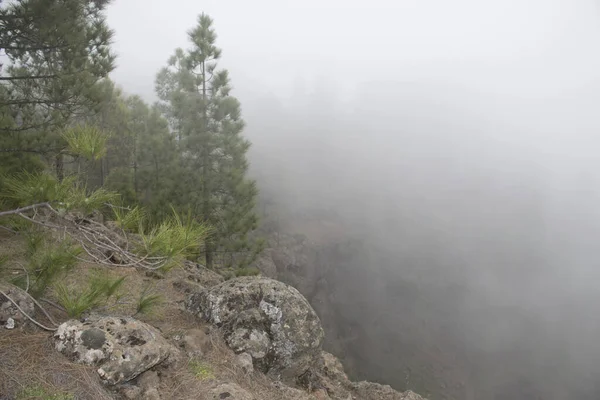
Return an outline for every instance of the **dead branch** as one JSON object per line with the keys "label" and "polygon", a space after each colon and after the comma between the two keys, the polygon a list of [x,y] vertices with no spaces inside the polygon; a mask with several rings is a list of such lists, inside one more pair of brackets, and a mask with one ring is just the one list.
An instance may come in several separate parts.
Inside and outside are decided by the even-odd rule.
{"label": "dead branch", "polygon": [[50,331],[55,331],[58,329],[56,328],[50,328],[45,326],[38,322],[26,313],[14,300],[7,295],[4,291],[0,290],[0,294],[1,294],[13,304],[17,309],[20,312],[33,323],[39,327],[45,330]]}
{"label": "dead branch", "polygon": [[[34,224],[62,233],[63,239],[68,235],[80,245],[89,259],[84,261],[91,261],[102,265],[128,267],[137,267],[149,270],[157,270],[163,267],[171,260],[167,257],[161,256],[139,255],[129,251],[131,240],[136,240],[127,236],[125,232],[118,233],[95,221],[86,219],[76,219],[60,213],[48,202],[43,202],[11,210],[0,212],[0,217],[5,216],[16,215]],[[41,208],[50,211],[51,219],[47,216],[41,216],[38,212]],[[26,212],[33,212],[33,215],[27,215]]]}

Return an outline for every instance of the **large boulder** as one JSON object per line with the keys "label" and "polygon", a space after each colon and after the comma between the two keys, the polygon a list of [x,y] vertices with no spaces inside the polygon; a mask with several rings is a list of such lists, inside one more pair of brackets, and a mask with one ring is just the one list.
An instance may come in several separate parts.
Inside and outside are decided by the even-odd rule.
{"label": "large boulder", "polygon": [[293,287],[272,279],[260,277],[243,277],[233,279],[189,296],[186,302],[187,309],[202,319],[216,325],[222,329],[227,345],[239,354],[245,352],[252,356],[254,367],[272,377],[293,382],[313,366],[319,359],[324,335],[320,320],[306,299]]}
{"label": "large boulder", "polygon": [[85,322],[74,320],[68,321],[60,325],[54,335],[55,345],[57,350],[78,362],[86,364],[99,366],[97,372],[106,383],[113,385],[129,381],[133,379],[145,371],[175,355],[176,350],[163,338],[159,331],[151,326],[129,317],[90,316]]}

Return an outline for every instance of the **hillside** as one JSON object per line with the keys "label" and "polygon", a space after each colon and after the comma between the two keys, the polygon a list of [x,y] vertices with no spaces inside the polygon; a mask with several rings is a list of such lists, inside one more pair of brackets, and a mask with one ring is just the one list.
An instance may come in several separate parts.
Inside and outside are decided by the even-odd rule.
{"label": "hillside", "polygon": [[[77,273],[69,275],[64,283],[74,293],[84,290],[90,276],[100,271],[112,278],[125,278],[120,294],[136,297],[149,285],[165,298],[148,312],[136,313],[131,303],[85,313],[80,319],[69,319],[60,306],[50,306],[60,300],[51,292],[42,307],[50,313],[50,318],[44,315],[39,307],[35,307],[23,290],[5,283],[1,285],[3,291],[35,320],[52,326],[51,317],[57,324],[50,332],[44,331],[23,316],[6,297],[0,294],[0,392],[5,399],[214,399],[250,400],[287,399],[307,400],[312,399],[417,400],[422,398],[411,392],[399,393],[386,386],[366,382],[350,383],[337,359],[321,350],[322,333],[319,318],[314,315],[313,325],[300,322],[298,313],[314,313],[302,296],[277,281],[259,277],[234,278],[227,281],[220,275],[191,263],[179,266],[164,274],[149,273],[135,268],[82,263],[76,265]],[[234,340],[227,333],[232,325],[224,322],[225,316],[208,318],[203,317],[225,300],[210,303],[211,296],[227,296],[226,288],[233,284],[246,288],[248,296],[230,298],[239,307],[238,311],[228,310],[232,323],[254,324],[242,316],[248,312],[255,313],[256,329],[268,320],[270,313],[253,302],[252,288],[259,285],[268,305],[284,320],[282,327],[295,321],[300,324],[284,337],[297,350],[264,360],[252,335]],[[4,277],[10,276],[26,257],[23,237],[2,234],[0,238],[1,253],[7,260],[2,270]],[[274,321],[268,331],[271,344],[264,349],[269,353],[279,345]],[[311,340],[301,345],[302,334]],[[309,352],[301,351],[300,346],[308,346]]]}

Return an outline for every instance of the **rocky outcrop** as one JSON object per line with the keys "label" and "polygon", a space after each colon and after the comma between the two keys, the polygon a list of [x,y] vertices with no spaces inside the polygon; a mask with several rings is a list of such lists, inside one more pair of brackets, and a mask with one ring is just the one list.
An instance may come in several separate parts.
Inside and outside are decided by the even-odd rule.
{"label": "rocky outcrop", "polygon": [[353,389],[354,398],[364,400],[423,400],[423,398],[412,391],[400,392],[393,389],[388,385],[383,385],[376,383],[368,382],[364,382],[353,383]]}
{"label": "rocky outcrop", "polygon": [[370,382],[351,382],[348,378],[339,360],[331,354],[326,352],[322,352],[322,361],[320,370],[317,374],[316,380],[318,384],[327,395],[325,398],[344,400],[352,399],[371,400],[424,400],[422,397],[411,391],[401,392],[395,390],[389,386]]}
{"label": "rocky outcrop", "polygon": [[281,282],[266,278],[244,277],[234,279],[192,295],[187,299],[186,308],[199,317],[220,327],[228,346],[237,353],[247,352],[252,358],[254,367],[272,377],[293,382],[313,366],[320,355],[324,334],[318,317],[306,299],[294,288]]}
{"label": "rocky outcrop", "polygon": [[186,279],[189,281],[194,282],[204,287],[210,287],[222,283],[224,280],[223,276],[199,264],[188,261],[184,263],[183,270],[187,273]]}
{"label": "rocky outcrop", "polygon": [[68,321],[60,325],[54,336],[55,346],[57,350],[78,362],[99,367],[97,371],[103,381],[109,384],[113,385],[129,381],[149,369],[175,355],[175,348],[169,344],[155,328],[129,317],[108,317],[92,316],[84,322],[73,320]]}
{"label": "rocky outcrop", "polygon": [[210,391],[211,399],[218,400],[224,399],[229,400],[255,400],[255,397],[247,391],[238,385],[234,383],[225,383],[227,384],[222,384],[215,388]]}
{"label": "rocky outcrop", "polygon": [[[29,321],[18,308],[30,316],[34,316],[34,303],[27,293],[15,287],[2,287],[2,291],[12,300],[10,300],[0,293],[0,327],[11,329],[24,326]],[[15,302],[19,307],[15,306]]]}

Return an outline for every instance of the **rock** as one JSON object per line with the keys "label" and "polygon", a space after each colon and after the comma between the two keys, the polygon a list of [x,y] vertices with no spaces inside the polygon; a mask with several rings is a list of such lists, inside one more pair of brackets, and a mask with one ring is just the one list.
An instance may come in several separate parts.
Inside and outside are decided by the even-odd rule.
{"label": "rock", "polygon": [[193,357],[197,357],[201,356],[205,354],[210,350],[211,344],[209,336],[203,330],[199,329],[189,329],[183,336],[181,340],[181,344],[184,349],[189,356]]}
{"label": "rock", "polygon": [[237,353],[247,352],[252,356],[254,367],[272,377],[279,378],[289,382],[294,382],[295,378],[305,373],[319,359],[324,335],[319,318],[308,302],[295,288],[275,280],[259,277],[240,277],[228,281],[190,296],[186,301],[186,308],[199,317],[216,325],[222,329],[227,344]]}
{"label": "rock", "polygon": [[316,400],[323,400],[330,399],[330,398],[326,390],[324,389],[318,389],[312,393]]}
{"label": "rock", "polygon": [[209,287],[217,285],[223,282],[224,278],[217,273],[199,264],[187,261],[184,264],[185,271],[188,273],[187,280],[197,283],[205,287]]}
{"label": "rock", "polygon": [[256,268],[260,271],[262,275],[273,279],[277,278],[277,268],[271,256],[273,249],[265,249],[261,255],[251,266]]}
{"label": "rock", "polygon": [[[226,341],[229,347],[237,351],[245,351],[255,359],[262,359],[267,355],[271,342],[267,333],[261,330],[241,328],[237,328],[227,337]],[[256,316],[260,319],[260,314]]]}
{"label": "rock", "polygon": [[403,392],[399,392],[393,389],[388,385],[383,385],[376,383],[368,382],[364,382],[353,383],[354,393],[353,391],[354,398],[364,400],[424,400],[422,397],[411,391]]}
{"label": "rock", "polygon": [[198,283],[189,280],[185,278],[182,278],[177,280],[172,283],[173,287],[179,291],[188,294],[198,292],[204,289],[204,287]]}
{"label": "rock", "polygon": [[244,373],[249,374],[253,372],[254,370],[253,364],[253,360],[251,355],[245,352],[240,354],[236,355],[236,360],[237,364],[241,367],[244,372]]}
{"label": "rock", "polygon": [[238,384],[233,383],[220,384],[217,388],[210,390],[211,399],[218,400],[254,400],[255,398],[249,392],[242,388]]}
{"label": "rock", "polygon": [[129,317],[125,318],[92,316],[84,322],[73,320],[68,321],[59,326],[54,335],[56,349],[80,363],[99,366],[97,372],[106,383],[113,385],[129,381],[149,369],[175,355],[175,350],[161,335],[155,328]]}
{"label": "rock", "polygon": [[[28,321],[28,320],[11,301],[7,299],[4,295],[0,294],[0,325],[4,326],[7,329],[13,329],[25,325]],[[2,290],[6,295],[16,302],[21,309],[30,316],[34,317],[35,308],[34,303],[28,295],[22,290],[15,287],[3,287]]]}
{"label": "rock", "polygon": [[323,351],[322,354],[322,358],[323,362],[322,369],[325,375],[337,383],[349,383],[349,380],[340,361],[333,355],[327,352]]}
{"label": "rock", "polygon": [[132,385],[123,385],[118,389],[119,393],[122,397],[123,398],[129,400],[134,400],[142,398],[142,390],[140,387]]}
{"label": "rock", "polygon": [[281,399],[298,400],[314,400],[316,399],[314,395],[309,395],[306,391],[295,388],[285,385],[280,382],[274,381],[276,382],[272,382],[273,387],[277,389]]}

